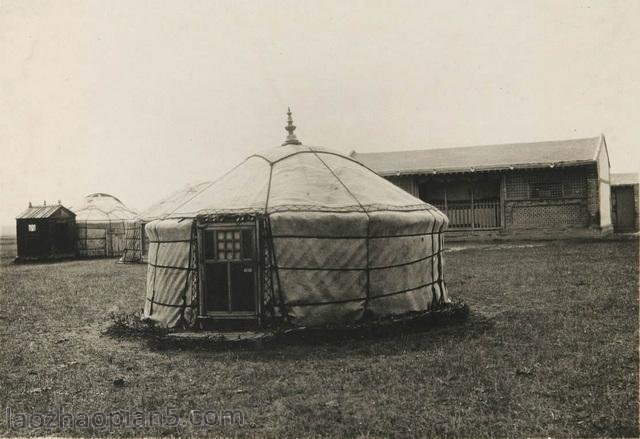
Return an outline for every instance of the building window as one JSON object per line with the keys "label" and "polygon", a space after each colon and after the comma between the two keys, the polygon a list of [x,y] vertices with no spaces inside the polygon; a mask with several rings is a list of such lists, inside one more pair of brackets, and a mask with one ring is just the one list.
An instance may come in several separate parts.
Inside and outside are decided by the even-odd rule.
{"label": "building window", "polygon": [[559,182],[539,182],[535,183],[530,183],[530,199],[543,199],[562,198],[562,184]]}
{"label": "building window", "polygon": [[586,177],[578,175],[574,175],[572,176],[566,176],[563,180],[563,194],[565,198],[580,198],[585,197],[587,192],[586,187]]}
{"label": "building window", "polygon": [[37,230],[37,225],[35,224],[28,224],[28,231],[31,232],[36,232]]}
{"label": "building window", "polygon": [[506,198],[509,200],[528,200],[559,199],[563,198],[568,199],[584,199],[587,195],[587,177],[583,171],[565,171],[563,172],[558,171],[552,172],[538,172],[529,174],[523,173],[512,173],[507,176],[506,183]]}

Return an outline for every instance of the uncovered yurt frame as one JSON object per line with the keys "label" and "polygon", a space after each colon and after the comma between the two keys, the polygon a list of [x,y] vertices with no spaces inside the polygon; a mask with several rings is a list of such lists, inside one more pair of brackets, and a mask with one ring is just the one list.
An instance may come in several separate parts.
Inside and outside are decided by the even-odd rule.
{"label": "uncovered yurt frame", "polygon": [[117,198],[111,195],[103,193],[94,193],[86,196],[77,208],[71,208],[76,215],[77,247],[79,257],[117,257],[121,255],[125,247],[125,231],[128,223],[132,223],[137,214],[134,210],[127,207]]}
{"label": "uncovered yurt frame", "polygon": [[145,229],[146,222],[138,218],[127,223],[125,227],[124,249],[121,257],[119,261],[121,263],[137,263],[146,262],[146,258],[148,249],[148,242],[146,238]]}
{"label": "uncovered yurt frame", "polygon": [[142,263],[147,262],[148,248],[148,240],[146,236],[145,229],[146,224],[154,220],[162,218],[171,213],[174,209],[199,192],[205,186],[211,182],[203,182],[186,186],[153,204],[142,212],[132,221],[128,221],[125,225],[125,247],[119,262],[122,263]]}

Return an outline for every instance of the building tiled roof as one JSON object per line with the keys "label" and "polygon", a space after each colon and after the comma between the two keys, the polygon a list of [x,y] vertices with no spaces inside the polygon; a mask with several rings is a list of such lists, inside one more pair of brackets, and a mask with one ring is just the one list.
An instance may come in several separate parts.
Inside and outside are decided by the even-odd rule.
{"label": "building tiled roof", "polygon": [[611,185],[615,186],[618,185],[632,185],[640,183],[640,175],[637,173],[613,173],[610,175]]}
{"label": "building tiled roof", "polygon": [[70,214],[72,215],[74,214],[67,209],[60,205],[52,205],[50,206],[31,206],[21,213],[16,219],[40,219],[52,217],[53,215],[57,213],[59,209],[63,209]]}
{"label": "building tiled roof", "polygon": [[383,176],[396,175],[423,174],[437,172],[444,173],[478,171],[576,165],[596,162],[599,150],[605,142],[603,135],[597,137],[556,141],[478,146],[371,153],[359,153],[354,151],[351,156]]}

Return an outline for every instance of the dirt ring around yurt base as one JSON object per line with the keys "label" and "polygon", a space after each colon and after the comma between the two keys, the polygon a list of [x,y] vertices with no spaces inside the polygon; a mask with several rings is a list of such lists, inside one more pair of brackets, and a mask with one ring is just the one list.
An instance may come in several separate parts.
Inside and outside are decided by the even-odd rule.
{"label": "dirt ring around yurt base", "polygon": [[346,339],[380,339],[401,336],[412,333],[417,333],[449,328],[474,322],[481,325],[486,318],[480,315],[472,315],[468,306],[463,301],[454,301],[428,311],[363,322],[343,327],[312,327],[272,328],[253,331],[211,331],[174,329],[170,330],[141,320],[139,312],[112,312],[108,323],[93,327],[86,335],[91,338],[104,337],[114,340],[145,341],[155,348],[163,349],[180,348],[217,348],[277,344],[293,344],[300,342],[315,344],[337,342]]}

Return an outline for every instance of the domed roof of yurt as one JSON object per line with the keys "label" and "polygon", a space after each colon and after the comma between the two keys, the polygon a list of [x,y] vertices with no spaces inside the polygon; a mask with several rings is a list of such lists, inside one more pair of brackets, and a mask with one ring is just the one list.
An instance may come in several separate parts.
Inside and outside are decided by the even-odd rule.
{"label": "domed roof of yurt", "polygon": [[165,217],[172,212],[179,206],[194,196],[210,183],[209,181],[192,184],[188,184],[157,201],[139,213],[137,219],[144,221],[149,221]]}
{"label": "domed roof of yurt", "polygon": [[122,203],[119,199],[112,195],[104,193],[93,193],[85,196],[79,203],[70,208],[76,215],[76,222],[117,222],[135,219],[137,213]]}
{"label": "domed roof of yurt", "polygon": [[125,228],[125,247],[119,263],[145,262],[148,245],[143,232],[145,224],[156,219],[162,218],[169,214],[178,206],[182,204],[200,191],[208,182],[202,182],[195,184],[188,184],[176,191],[160,199],[144,210],[137,215],[134,221],[127,221]]}
{"label": "domed roof of yurt", "polygon": [[[213,285],[222,274],[211,274],[208,267],[225,260],[241,258],[236,247],[225,247],[224,240],[232,239],[230,233],[216,228],[256,222],[256,270],[263,274],[254,279],[259,285],[254,312],[264,320],[278,320],[294,326],[344,326],[361,321],[428,310],[438,303],[448,302],[442,267],[442,234],[448,223],[447,217],[436,208],[411,195],[348,156],[325,148],[303,145],[296,137],[290,111],[287,128],[289,134],[283,145],[251,155],[221,177],[211,182],[161,220],[147,224],[146,231],[150,242],[147,292],[144,317],[169,326],[188,325],[199,319],[214,319],[220,309],[215,306],[215,288],[233,289],[218,282],[218,287],[207,287],[209,276]],[[200,284],[189,278],[200,272]],[[233,314],[233,304],[223,311]]]}

